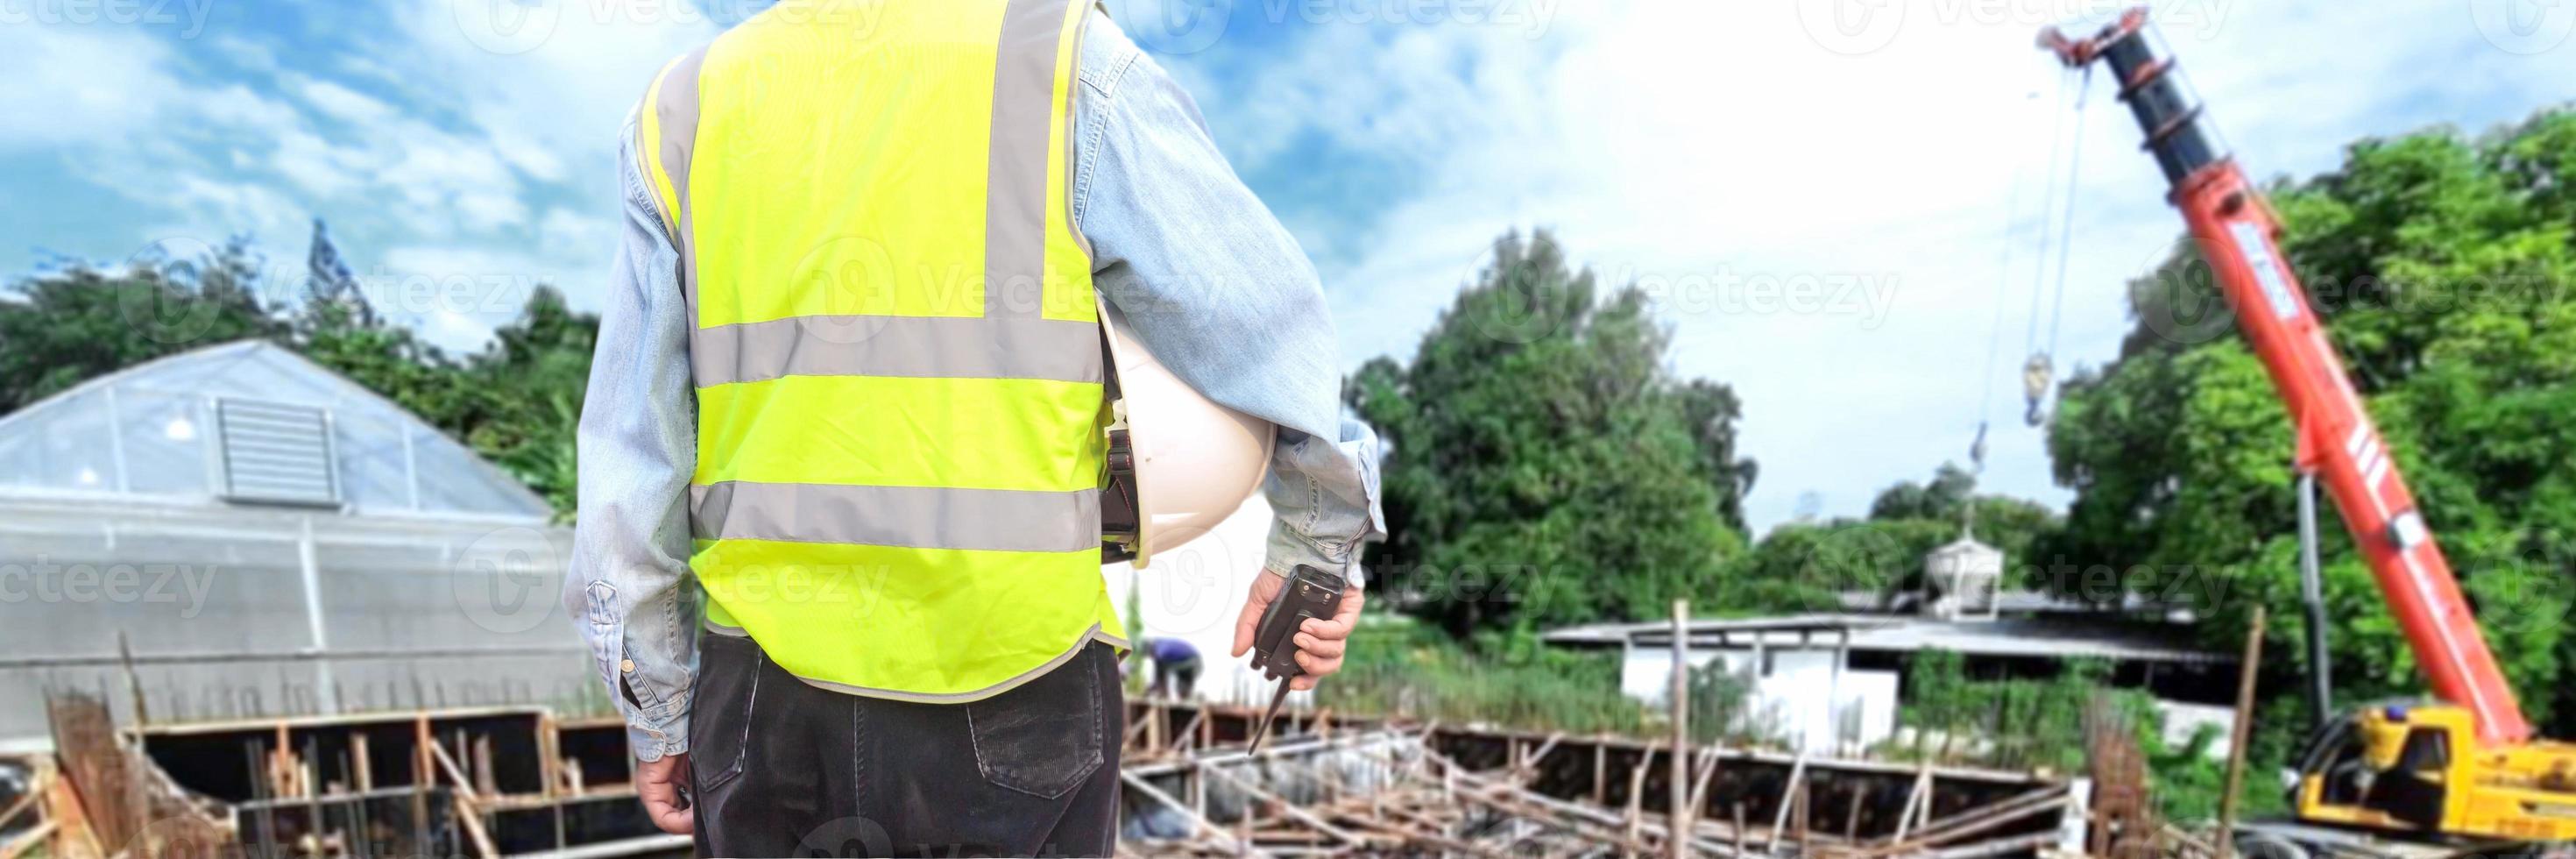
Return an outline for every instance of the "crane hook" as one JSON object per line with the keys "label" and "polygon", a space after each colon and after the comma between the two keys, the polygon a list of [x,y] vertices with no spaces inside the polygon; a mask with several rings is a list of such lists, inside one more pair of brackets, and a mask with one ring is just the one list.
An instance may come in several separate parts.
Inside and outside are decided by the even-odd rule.
{"label": "crane hook", "polygon": [[2053,362],[2046,352],[2034,352],[2025,364],[2023,375],[2027,405],[2025,420],[2028,425],[2035,427],[2043,425],[2047,420],[2046,399],[2053,382]]}

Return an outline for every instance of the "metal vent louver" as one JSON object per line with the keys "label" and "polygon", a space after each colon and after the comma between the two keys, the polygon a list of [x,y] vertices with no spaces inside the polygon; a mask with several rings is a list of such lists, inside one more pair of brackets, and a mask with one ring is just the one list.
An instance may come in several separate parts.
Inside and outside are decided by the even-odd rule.
{"label": "metal vent louver", "polygon": [[247,399],[218,398],[215,403],[225,497],[238,502],[336,507],[341,503],[334,463],[330,415],[326,409]]}

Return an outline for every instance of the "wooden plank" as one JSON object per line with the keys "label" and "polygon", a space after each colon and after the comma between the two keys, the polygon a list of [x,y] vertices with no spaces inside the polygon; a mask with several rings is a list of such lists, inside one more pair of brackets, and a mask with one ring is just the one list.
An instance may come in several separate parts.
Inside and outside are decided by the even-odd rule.
{"label": "wooden plank", "polygon": [[1637,766],[1632,767],[1626,814],[1626,834],[1629,841],[1633,844],[1642,842],[1643,783],[1652,765],[1654,748],[1649,746]]}
{"label": "wooden plank", "polygon": [[[2240,680],[2220,808],[2218,833],[2226,834],[2234,831],[2248,748],[2253,730],[2256,684],[2261,664],[2263,638],[2266,622],[2266,607],[2257,603],[2251,618],[2240,666]],[[2233,837],[2220,837],[2216,842],[2217,859],[2233,859]]]}
{"label": "wooden plank", "polygon": [[44,795],[45,785],[37,784],[5,810],[0,810],[0,828],[4,828],[13,820],[26,810],[34,807],[39,799]]}
{"label": "wooden plank", "polygon": [[1353,847],[1364,847],[1369,842],[1360,836],[1332,824],[1267,789],[1219,768],[1202,768],[1200,773],[1218,776],[1262,800],[1274,804],[1284,814]]}
{"label": "wooden plank", "polygon": [[[1688,805],[1690,791],[1688,722],[1689,718],[1688,601],[1678,599],[1671,603],[1673,640],[1671,649],[1670,710],[1672,749],[1670,757],[1668,818],[1677,833],[1689,832],[1692,810]],[[1670,859],[1688,859],[1688,845],[1683,837],[1670,838]]]}
{"label": "wooden plank", "polygon": [[1606,742],[1601,742],[1597,736],[1594,745],[1593,790],[1592,802],[1597,805],[1606,804],[1607,768],[1607,754],[1608,746]]}
{"label": "wooden plank", "polygon": [[1792,801],[1803,784],[1809,754],[1802,748],[1799,752],[1783,787],[1770,833],[1766,839],[1766,847],[1778,847],[1782,830],[1787,827]]}
{"label": "wooden plank", "polygon": [[52,843],[46,855],[52,859],[98,859],[106,853],[89,821],[89,816],[75,787],[66,773],[40,760],[39,782],[45,792],[44,815],[47,821],[57,825]]}
{"label": "wooden plank", "polygon": [[473,841],[479,856],[485,859],[495,859],[499,854],[481,820],[481,806],[472,784],[458,764],[442,744],[433,743],[429,747],[434,758],[455,787],[454,813]]}
{"label": "wooden plank", "polygon": [[140,798],[133,761],[116,738],[113,720],[101,698],[75,693],[48,698],[48,719],[56,753],[62,767],[57,779],[78,801],[86,821],[85,831],[107,852],[123,852],[134,834],[142,829],[145,812],[138,804]]}
{"label": "wooden plank", "polygon": [[350,740],[356,788],[360,793],[372,792],[374,784],[369,738],[364,731],[350,733]]}
{"label": "wooden plank", "polygon": [[1705,808],[1708,796],[1707,792],[1722,756],[1714,748],[1705,751],[1706,759],[1694,781],[1691,803],[1694,813]]}
{"label": "wooden plank", "polygon": [[20,834],[13,840],[0,848],[0,859],[16,859],[29,853],[47,841],[58,827],[58,821],[45,819],[32,828]]}
{"label": "wooden plank", "polygon": [[1151,799],[1185,816],[1194,827],[1218,839],[1233,842],[1238,850],[1245,855],[1263,855],[1262,851],[1258,850],[1247,840],[1240,840],[1193,809],[1151,784],[1148,780],[1129,772],[1122,771],[1121,779],[1124,784]]}

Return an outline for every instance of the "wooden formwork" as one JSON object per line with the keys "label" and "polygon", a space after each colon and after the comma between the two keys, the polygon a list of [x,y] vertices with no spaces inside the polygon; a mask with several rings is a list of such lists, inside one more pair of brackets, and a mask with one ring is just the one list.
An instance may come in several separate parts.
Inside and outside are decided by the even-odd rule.
{"label": "wooden formwork", "polygon": [[50,770],[58,760],[61,801],[47,803],[49,856],[183,857],[229,855],[383,856],[500,856],[578,850],[596,856],[686,852],[689,839],[655,832],[634,799],[622,724],[599,720],[559,721],[543,708],[507,707],[155,725],[118,731],[95,699],[73,694],[53,701],[55,753],[37,759]]}
{"label": "wooden formwork", "polygon": [[[1260,712],[1244,707],[1149,700],[1130,702],[1123,762],[1125,855],[1593,856],[1685,853],[1711,856],[1944,857],[2034,855],[2053,844],[2081,801],[2066,781],[2029,773],[1821,758],[1613,737],[1506,731],[1476,726],[1402,723],[1303,711],[1284,713],[1272,744],[1255,753],[1243,747]],[[230,850],[260,855],[516,855],[578,848],[601,854],[686,850],[686,840],[652,833],[633,798],[622,724],[613,719],[559,720],[542,708],[489,708],[179,725],[117,731],[90,701],[61,713],[56,756],[63,772],[44,775],[42,847],[46,856],[211,856]],[[1686,773],[1687,813],[1676,826],[1670,790],[1673,772]],[[9,859],[37,844],[24,831],[1,842]]]}
{"label": "wooden formwork", "polygon": [[1131,701],[1126,773],[1131,816],[1148,824],[1128,828],[1153,834],[1126,848],[1142,853],[1350,855],[1636,855],[1681,852],[1714,856],[1916,857],[2027,856],[2058,846],[2065,822],[2081,818],[2083,800],[2066,780],[2038,774],[1907,763],[1856,761],[1717,747],[1682,748],[1688,815],[1677,833],[1668,801],[1674,751],[1669,744],[1622,737],[1532,733],[1453,725],[1408,725],[1314,713],[1284,713],[1276,746],[1246,755],[1240,745],[1259,712],[1246,708],[1173,702]]}

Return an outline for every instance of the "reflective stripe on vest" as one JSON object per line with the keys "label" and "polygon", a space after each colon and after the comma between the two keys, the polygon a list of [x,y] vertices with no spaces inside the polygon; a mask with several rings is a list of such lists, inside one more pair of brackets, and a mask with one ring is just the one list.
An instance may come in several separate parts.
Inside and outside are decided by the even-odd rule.
{"label": "reflective stripe on vest", "polygon": [[690,491],[693,569],[709,593],[708,628],[753,637],[780,666],[819,686],[878,697],[954,702],[994,695],[1059,663],[1093,639],[1125,643],[1100,571],[1103,363],[1087,248],[1070,220],[1070,107],[1084,6],[1071,0],[785,0],[665,67],[648,92],[635,141],[666,226],[677,239],[697,400],[697,466]]}

